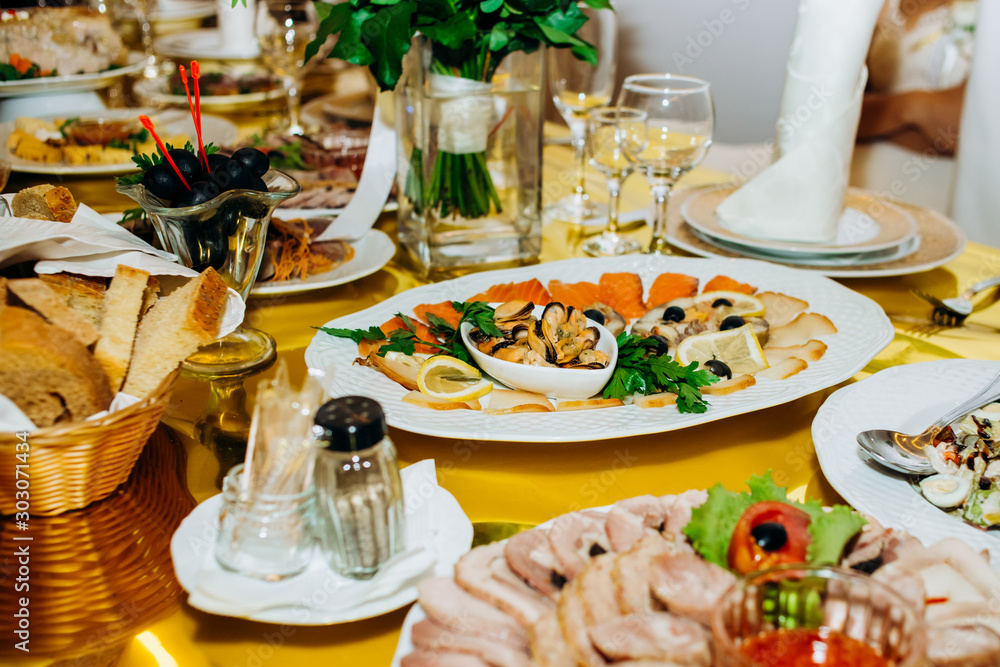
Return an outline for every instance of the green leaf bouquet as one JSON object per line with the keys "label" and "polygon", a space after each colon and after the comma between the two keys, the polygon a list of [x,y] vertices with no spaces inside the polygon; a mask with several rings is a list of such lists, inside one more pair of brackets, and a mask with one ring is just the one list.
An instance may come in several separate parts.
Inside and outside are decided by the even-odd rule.
{"label": "green leaf bouquet", "polygon": [[[312,58],[330,35],[340,35],[329,56],[369,68],[381,89],[394,89],[402,74],[403,60],[418,33],[431,42],[431,76],[445,90],[474,97],[475,91],[485,89],[470,82],[489,83],[506,55],[517,52],[533,53],[543,44],[557,48],[570,48],[578,59],[597,64],[596,48],[576,35],[588,19],[578,4],[609,10],[612,2],[608,0],[511,0],[348,0],[339,4],[317,4],[321,23],[316,39],[307,47],[306,58]],[[454,214],[470,219],[489,215],[491,206],[500,212],[501,203],[488,169],[485,148],[488,136],[497,129],[466,122],[475,112],[459,115],[439,130],[439,148],[429,182],[424,183],[422,147],[415,147],[410,156],[410,179],[405,185],[409,197],[421,208],[438,211],[441,218]]]}

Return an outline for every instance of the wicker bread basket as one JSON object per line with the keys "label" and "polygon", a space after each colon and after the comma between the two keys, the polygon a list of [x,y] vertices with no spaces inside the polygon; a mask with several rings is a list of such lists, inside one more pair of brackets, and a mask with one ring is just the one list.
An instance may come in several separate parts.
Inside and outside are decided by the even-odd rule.
{"label": "wicker bread basket", "polygon": [[[159,422],[167,406],[178,372],[174,372],[164,380],[150,396],[131,406],[97,419],[39,429],[27,434],[27,458],[22,441],[15,433],[0,433],[0,490],[0,513],[9,515],[24,510],[23,498],[16,498],[16,490],[28,491],[28,512],[32,515],[46,516],[82,508],[106,497],[128,478],[144,446]],[[25,464],[20,478],[23,489],[18,487],[17,466]]]}

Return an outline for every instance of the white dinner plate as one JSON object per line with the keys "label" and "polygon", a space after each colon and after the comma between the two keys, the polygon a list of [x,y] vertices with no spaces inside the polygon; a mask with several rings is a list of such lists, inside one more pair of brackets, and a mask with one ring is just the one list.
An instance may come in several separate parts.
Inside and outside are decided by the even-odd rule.
{"label": "white dinner plate", "polygon": [[253,59],[259,57],[259,48],[255,39],[225,41],[218,29],[211,28],[170,34],[158,39],[154,42],[154,50],[160,55],[171,58],[190,59],[240,60]]}
{"label": "white dinner plate", "polygon": [[[329,271],[313,274],[304,279],[296,279],[277,282],[257,282],[251,289],[249,297],[258,297],[288,296],[347,283],[371,274],[381,269],[394,255],[396,250],[395,245],[388,235],[373,228],[363,238],[351,242],[355,253],[352,259]],[[317,217],[311,214],[306,217]]]}
{"label": "white dinner plate", "polygon": [[781,404],[846,380],[860,370],[893,339],[894,329],[879,305],[868,298],[819,275],[752,260],[711,260],[656,256],[636,255],[612,258],[573,259],[527,267],[479,273],[408,290],[366,310],[328,322],[326,327],[363,328],[381,325],[399,312],[410,315],[414,306],[452,300],[463,301],[499,283],[519,282],[537,277],[545,286],[552,278],[571,283],[581,281],[596,282],[604,272],[637,272],[647,290],[657,276],[667,271],[697,276],[703,284],[720,273],[767,290],[782,292],[808,301],[810,311],[825,315],[835,324],[839,333],[822,337],[828,348],[823,358],[792,378],[770,381],[761,379],[754,387],[725,396],[709,396],[710,408],[703,414],[681,414],[676,408],[644,409],[631,405],[580,412],[531,413],[494,416],[471,410],[435,411],[400,401],[407,390],[375,370],[354,365],[358,347],[352,341],[317,332],[304,354],[308,367],[328,370],[325,388],[333,395],[364,394],[380,402],[392,427],[432,436],[497,441],[548,442],[588,441],[669,431]]}
{"label": "white dinner plate", "polygon": [[154,11],[150,13],[149,18],[153,23],[160,22],[165,23],[195,19],[205,18],[216,15],[216,4],[212,2],[207,2],[200,0],[171,0],[171,2],[158,2]]}
{"label": "white dinner plate", "polygon": [[681,206],[681,214],[685,221],[700,233],[703,238],[755,249],[759,252],[774,252],[797,257],[803,265],[813,259],[824,260],[841,255],[855,255],[866,252],[877,253],[895,249],[908,243],[917,235],[917,225],[912,216],[904,210],[871,193],[855,188],[849,188],[845,196],[845,210],[839,221],[837,239],[829,243],[799,243],[750,237],[730,231],[717,217],[716,208],[738,188],[734,186],[709,186],[689,195]]}
{"label": "white dinner plate", "polygon": [[872,516],[884,525],[905,530],[928,545],[947,537],[956,537],[977,549],[989,551],[991,565],[1000,571],[1000,535],[976,528],[942,511],[922,497],[905,477],[885,472],[862,459],[858,452],[856,433],[873,428],[890,429],[912,434],[920,433],[935,419],[979,391],[1000,368],[1000,361],[951,359],[890,367],[832,394],[820,408],[812,424],[812,436],[822,471],[835,490],[856,509]]}
{"label": "white dinner plate", "polygon": [[[283,97],[285,93],[277,82],[272,90],[249,93],[229,95],[201,95],[200,100],[201,109],[211,112],[226,112],[258,104]],[[152,104],[182,107],[187,110],[189,106],[187,95],[174,95],[169,91],[167,79],[162,78],[155,79],[143,79],[135,84],[134,91],[143,100]]]}
{"label": "white dinner plate", "polygon": [[55,93],[62,93],[97,90],[106,87],[119,77],[138,73],[145,67],[145,56],[137,51],[129,54],[128,61],[125,66],[100,72],[84,74],[74,74],[62,76],[34,78],[15,81],[0,82],[0,98],[33,95],[45,95]]}
{"label": "white dinner plate", "polygon": [[[206,557],[206,549],[214,549],[218,528],[221,498],[221,493],[202,502],[184,519],[171,539],[171,554],[176,575],[181,587],[189,593],[196,587],[200,565]],[[412,602],[417,596],[416,581],[392,594],[375,598],[346,610],[335,610],[312,607],[294,606],[257,611],[237,617],[260,622],[302,626],[317,626],[352,622],[385,614]],[[430,499],[433,522],[438,531],[433,539],[438,558],[426,576],[443,576],[451,574],[455,563],[470,547],[473,535],[473,526],[455,498],[446,490],[436,485],[434,494]],[[316,577],[318,589],[332,575],[318,547],[307,570],[297,577]],[[403,468],[400,473],[406,487],[407,469]]]}
{"label": "white dinner plate", "polygon": [[[0,150],[15,172],[58,175],[106,175],[126,173],[138,170],[133,161],[110,164],[88,165],[71,165],[64,163],[43,163],[22,159],[11,154],[7,147],[7,138],[14,129],[14,122],[0,123]],[[162,137],[179,134],[186,134],[194,144],[196,140],[196,134],[189,110],[158,110],[137,108],[133,109],[113,109],[82,115],[86,119],[96,118],[115,119],[135,119],[142,114],[149,115],[153,121],[158,134]],[[238,133],[237,127],[226,119],[205,114],[202,118],[202,129],[204,142],[219,145],[231,144],[236,140]],[[45,120],[63,119],[73,117],[72,111],[63,114],[43,116]]]}

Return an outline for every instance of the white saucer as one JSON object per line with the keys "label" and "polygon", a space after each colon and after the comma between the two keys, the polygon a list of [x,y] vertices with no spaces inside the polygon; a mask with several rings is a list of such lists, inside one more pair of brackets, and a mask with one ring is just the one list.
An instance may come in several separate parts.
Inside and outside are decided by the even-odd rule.
{"label": "white saucer", "polygon": [[814,259],[825,263],[838,256],[858,256],[863,253],[883,254],[910,244],[917,235],[917,223],[911,215],[899,207],[863,190],[850,188],[845,197],[845,209],[839,222],[837,238],[832,243],[801,243],[755,238],[732,232],[717,219],[716,208],[737,188],[733,186],[719,187],[711,186],[689,196],[681,207],[681,216],[705,241],[757,250],[758,255],[779,253],[784,257],[797,257],[802,264]]}
{"label": "white saucer", "polygon": [[256,40],[224,42],[220,32],[215,29],[204,29],[188,32],[184,32],[168,35],[156,40],[154,44],[154,50],[159,54],[166,57],[190,59],[241,60],[258,58],[259,54],[259,48]]}

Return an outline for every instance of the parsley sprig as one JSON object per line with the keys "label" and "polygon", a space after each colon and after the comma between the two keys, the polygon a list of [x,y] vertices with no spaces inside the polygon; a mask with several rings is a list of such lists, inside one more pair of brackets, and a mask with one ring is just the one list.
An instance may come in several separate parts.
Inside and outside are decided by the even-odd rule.
{"label": "parsley sprig", "polygon": [[[366,340],[376,342],[386,342],[378,349],[378,355],[383,356],[392,351],[410,355],[414,354],[416,344],[422,344],[438,350],[440,354],[453,356],[467,363],[475,365],[463,343],[458,329],[452,326],[444,319],[431,313],[426,313],[430,331],[439,341],[420,339],[414,319],[401,313],[394,314],[403,322],[403,327],[392,331],[387,334],[376,326],[365,329],[353,329],[330,327],[317,327],[317,329],[332,336],[352,339],[357,345]],[[460,315],[460,323],[468,321],[491,336],[500,337],[502,333],[493,321],[493,308],[484,302],[464,302],[452,301],[451,305]]]}
{"label": "parsley sprig", "polygon": [[[117,177],[115,182],[125,185],[134,185],[141,182],[146,171],[165,160],[157,147],[157,151],[152,154],[140,154],[134,155],[131,159],[141,171],[135,173]],[[211,155],[219,151],[219,147],[210,142],[204,147],[206,155]],[[198,153],[190,141],[187,141],[184,147],[188,152]],[[171,144],[167,143],[164,145],[169,152],[174,148]]]}
{"label": "parsley sprig", "polygon": [[709,405],[698,389],[716,382],[720,379],[709,371],[697,370],[698,364],[693,362],[687,366],[682,366],[668,355],[656,354],[657,341],[625,332],[617,336],[618,358],[614,372],[603,393],[604,398],[622,398],[634,394],[647,395],[667,391],[677,394],[677,406],[681,413],[704,413]]}

